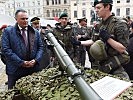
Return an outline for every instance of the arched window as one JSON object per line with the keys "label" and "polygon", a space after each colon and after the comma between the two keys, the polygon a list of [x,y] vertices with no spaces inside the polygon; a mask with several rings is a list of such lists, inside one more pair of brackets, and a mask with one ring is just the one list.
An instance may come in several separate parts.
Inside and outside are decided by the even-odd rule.
{"label": "arched window", "polygon": [[50,12],[51,11],[47,10],[47,15],[45,16],[50,17]]}
{"label": "arched window", "polygon": [[54,5],[54,0],[52,0],[52,5]]}
{"label": "arched window", "polygon": [[55,12],[57,18],[58,15],[58,10],[56,8]]}
{"label": "arched window", "polygon": [[49,5],[49,0],[46,0],[46,5]]}
{"label": "arched window", "polygon": [[60,16],[61,10],[60,8],[58,11],[58,18]]}
{"label": "arched window", "polygon": [[58,0],[58,3],[61,4],[61,0]]}
{"label": "arched window", "polygon": [[86,15],[86,9],[83,9],[82,12],[82,17],[85,17]]}
{"label": "arched window", "polygon": [[64,0],[64,4],[67,4],[67,0]]}
{"label": "arched window", "polygon": [[57,0],[55,0],[55,4],[57,5]]}
{"label": "arched window", "polygon": [[63,11],[67,13],[67,9],[63,9],[65,10]]}
{"label": "arched window", "polygon": [[56,11],[52,10],[52,16],[55,17],[55,12]]}

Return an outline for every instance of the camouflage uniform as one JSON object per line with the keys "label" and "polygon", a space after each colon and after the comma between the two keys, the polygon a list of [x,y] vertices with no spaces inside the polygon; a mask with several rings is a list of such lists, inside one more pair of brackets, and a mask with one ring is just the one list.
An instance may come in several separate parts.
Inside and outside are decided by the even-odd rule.
{"label": "camouflage uniform", "polygon": [[73,45],[71,43],[71,38],[73,35],[72,25],[69,21],[66,26],[63,27],[63,25],[62,27],[60,23],[57,23],[55,28],[53,29],[53,33],[57,39],[58,41],[67,53],[74,62],[74,52]]}
{"label": "camouflage uniform", "polygon": [[[87,40],[91,38],[91,33],[90,28],[87,27],[87,19],[84,17],[76,20],[79,20],[79,25],[77,25],[77,26],[73,28],[73,31],[76,38],[78,34],[80,36],[82,37],[80,39],[78,36],[78,40],[83,41]],[[86,46],[80,45],[81,46],[76,46],[76,50],[78,59],[78,63],[82,66],[86,65],[85,64],[86,54]]]}
{"label": "camouflage uniform", "polygon": [[[128,76],[123,67],[123,63],[124,64],[128,62],[130,58],[129,55],[125,54],[121,54],[110,46],[108,43],[105,43],[105,49],[107,54],[107,58],[105,60],[101,61],[96,61],[99,62],[99,66],[95,67],[95,69],[98,69],[104,72],[111,74],[117,75],[123,77],[128,77]],[[109,34],[111,34],[111,35],[114,40],[119,42],[126,47],[127,47],[128,41],[128,36],[129,31],[127,23],[119,19],[114,16],[110,16],[106,21],[102,21],[100,25],[101,25],[100,29],[106,29]],[[91,67],[94,68],[94,66]]]}
{"label": "camouflage uniform", "polygon": [[[79,40],[83,41],[91,38],[90,34],[91,36],[89,29],[86,27],[80,26],[82,27],[77,26],[76,28],[75,26],[73,33],[74,31],[75,36],[78,35],[84,36],[79,39]],[[78,63],[80,63],[82,67],[83,66],[85,65],[86,51],[86,46],[84,46],[81,45],[76,47],[77,48],[76,53],[77,51]]]}
{"label": "camouflage uniform", "polygon": [[[130,80],[133,80],[133,32],[131,32],[129,36],[129,43],[127,49],[127,50],[130,56],[130,62],[129,62],[125,65],[124,66],[124,67],[130,78]],[[133,23],[132,21],[131,27],[133,30]]]}

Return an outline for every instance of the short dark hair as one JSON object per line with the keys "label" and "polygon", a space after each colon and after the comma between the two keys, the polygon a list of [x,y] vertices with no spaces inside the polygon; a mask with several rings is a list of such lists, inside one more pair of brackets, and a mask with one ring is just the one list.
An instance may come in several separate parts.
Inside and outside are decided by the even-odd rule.
{"label": "short dark hair", "polygon": [[15,14],[15,18],[16,18],[19,12],[23,12],[27,13],[27,11],[23,9],[20,9],[16,10]]}
{"label": "short dark hair", "polygon": [[107,5],[111,5],[110,6],[109,10],[112,11],[112,7],[113,5],[112,4],[104,3],[103,2],[103,6],[106,7]]}

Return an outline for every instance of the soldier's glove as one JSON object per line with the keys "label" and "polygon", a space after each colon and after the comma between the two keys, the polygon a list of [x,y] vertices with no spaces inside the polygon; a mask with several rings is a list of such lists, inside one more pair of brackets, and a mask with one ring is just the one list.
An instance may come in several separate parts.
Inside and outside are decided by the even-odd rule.
{"label": "soldier's glove", "polygon": [[111,36],[107,31],[108,30],[102,29],[99,31],[99,35],[105,43],[106,42],[107,42],[108,39],[112,37]]}
{"label": "soldier's glove", "polygon": [[71,43],[74,45],[79,45],[77,46],[81,45],[81,42],[77,40],[73,37],[71,37]]}

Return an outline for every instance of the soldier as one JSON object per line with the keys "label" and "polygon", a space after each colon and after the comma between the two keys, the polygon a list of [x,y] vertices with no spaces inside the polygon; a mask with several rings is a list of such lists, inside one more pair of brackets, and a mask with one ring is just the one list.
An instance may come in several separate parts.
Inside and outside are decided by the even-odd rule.
{"label": "soldier", "polygon": [[[126,53],[126,48],[128,43],[128,39],[129,31],[127,23],[121,19],[120,19],[116,17],[111,14],[112,6],[113,1],[111,0],[95,0],[94,2],[94,6],[97,14],[102,20],[100,24],[101,25],[99,30],[99,34],[100,40],[97,41],[92,38],[92,40],[82,41],[77,41],[73,40],[74,42],[72,43],[79,45],[91,45],[90,50],[90,52],[92,56],[98,64],[98,66],[95,66],[95,69],[99,69],[99,70],[104,72],[107,73],[115,75],[122,77],[128,78],[129,79],[128,75],[125,71],[123,67],[123,64],[127,63],[130,59],[130,58],[127,52]],[[94,68],[94,66],[91,67]],[[95,43],[93,42],[96,41]]]}
{"label": "soldier", "polygon": [[31,22],[31,26],[35,29],[39,31],[41,37],[44,47],[44,51],[43,56],[41,60],[40,67],[41,69],[48,68],[48,67],[50,63],[50,52],[48,48],[47,49],[47,45],[45,35],[45,31],[46,27],[42,27],[40,23],[40,18],[38,17],[34,17],[29,21]]}
{"label": "soldier", "polygon": [[130,80],[133,80],[133,21],[131,24],[131,32],[129,36],[129,41],[128,48],[127,49],[130,56],[130,62],[127,63],[124,67],[127,72],[129,76]]}
{"label": "soldier", "polygon": [[[83,41],[91,38],[90,34],[91,36],[91,34],[87,26],[87,20],[84,16],[83,18],[76,19],[79,20],[79,25],[73,29],[75,30],[74,33],[76,36],[75,37],[79,40]],[[78,61],[80,65],[85,67],[85,63],[86,53],[86,46],[80,45],[82,46],[78,46],[77,49],[78,54],[77,52],[78,56],[77,54],[78,60]]]}
{"label": "soldier", "polygon": [[56,23],[55,26],[57,26],[53,29],[53,33],[61,45],[73,61],[74,61],[74,53],[73,44],[72,46],[70,39],[71,41],[71,37],[73,36],[72,24],[68,21],[68,14],[64,12],[63,11],[60,15],[59,19],[59,23]]}
{"label": "soldier", "polygon": [[30,21],[31,22],[31,26],[34,28],[38,30],[40,30],[40,18],[37,17],[33,17]]}

